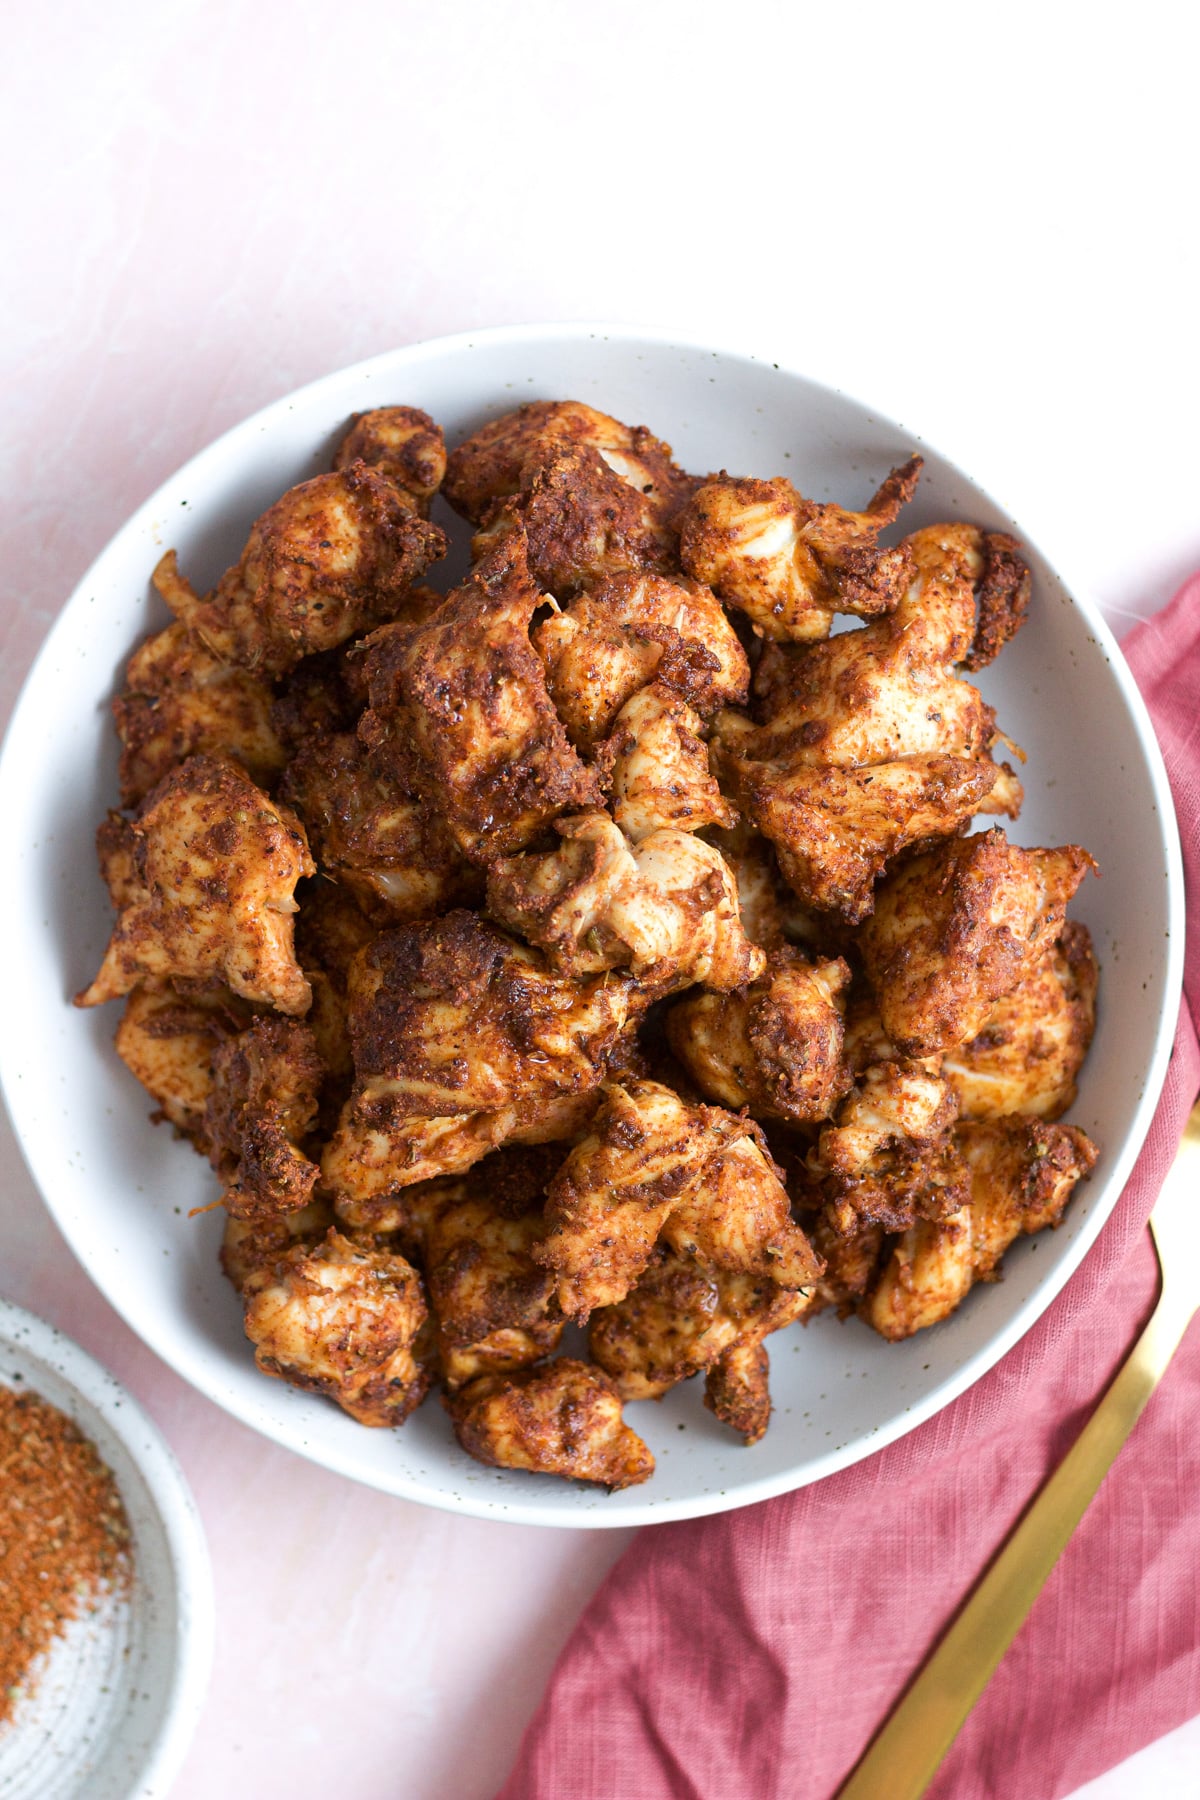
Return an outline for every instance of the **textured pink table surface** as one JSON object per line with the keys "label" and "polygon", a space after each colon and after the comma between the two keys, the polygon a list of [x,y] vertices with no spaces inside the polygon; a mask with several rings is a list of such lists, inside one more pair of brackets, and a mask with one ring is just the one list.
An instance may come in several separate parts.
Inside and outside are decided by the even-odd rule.
{"label": "textured pink table surface", "polygon": [[[1189,217],[1186,60],[1159,54],[1149,25],[1133,46],[1007,7],[1003,33],[985,13],[938,7],[857,20],[750,0],[739,8],[618,1],[587,11],[535,0],[442,7],[117,1],[6,20],[0,139],[9,190],[0,352],[4,391],[0,710],[5,717],[47,624],[110,533],[166,474],[228,424],[302,381],[390,345],[467,326],[552,316],[650,320],[756,348],[874,399],[975,470],[1121,624],[1158,604],[1200,555],[1192,427],[1200,408],[1192,319],[1197,253]],[[560,1641],[624,1534],[541,1533],[440,1515],[356,1489],[256,1439],[175,1379],[117,1320],[61,1243],[4,1128],[0,1133],[0,1292],[60,1323],[124,1378],[168,1434],[196,1491],[214,1556],[219,1622],[213,1693],[176,1796],[482,1800],[496,1784]],[[1194,1791],[1195,1748],[1174,1746],[1154,1767],[1159,1797]],[[1108,1778],[1107,1800],[1147,1791],[1140,1768]]]}

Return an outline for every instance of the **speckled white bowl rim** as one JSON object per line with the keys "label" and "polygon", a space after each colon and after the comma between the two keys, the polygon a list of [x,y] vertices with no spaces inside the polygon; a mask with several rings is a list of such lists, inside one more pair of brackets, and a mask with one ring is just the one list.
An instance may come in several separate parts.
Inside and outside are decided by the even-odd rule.
{"label": "speckled white bowl rim", "polygon": [[204,1529],[193,1497],[177,1460],[156,1426],[119,1381],[69,1337],[34,1313],[0,1299],[0,1349],[8,1345],[50,1368],[80,1400],[73,1417],[85,1435],[94,1436],[88,1413],[101,1420],[119,1442],[142,1477],[164,1533],[174,1582],[176,1631],[172,1642],[157,1647],[173,1658],[174,1672],[162,1717],[131,1780],[130,1800],[166,1800],[192,1741],[206,1697],[212,1667],[215,1623],[212,1573]]}
{"label": "speckled white bowl rim", "polygon": [[[100,1270],[83,1265],[136,1332],[182,1376],[244,1423],[323,1466],[401,1497],[476,1516],[561,1527],[621,1527],[698,1516],[751,1504],[824,1478],[878,1451],[926,1421],[979,1380],[1029,1330],[1074,1273],[1101,1230],[1126,1183],[1151,1123],[1169,1059],[1181,993],[1184,943],[1183,878],[1176,819],[1167,776],[1147,710],[1114,638],[1096,605],[1070,588],[1069,597],[1109,669],[1132,727],[1153,800],[1166,894],[1166,943],[1156,982],[1161,998],[1150,1056],[1130,1075],[1141,1085],[1131,1125],[1113,1153],[1101,1193],[1092,1184],[1086,1216],[1063,1254],[994,1334],[945,1378],[884,1422],[797,1466],[756,1478],[749,1469],[724,1486],[670,1500],[654,1500],[653,1484],[615,1496],[619,1503],[558,1504],[548,1489],[568,1485],[521,1477],[494,1498],[464,1482],[452,1491],[431,1491],[418,1479],[359,1466],[348,1472],[336,1451],[312,1440],[303,1418],[274,1412],[270,1382],[256,1402],[208,1380],[202,1361],[183,1352],[167,1330],[154,1329],[114,1292]],[[669,329],[590,322],[493,327],[419,342],[329,374],[271,403],[209,444],[160,487],[116,534],[81,581],[38,655],[10,724],[0,761],[0,795],[20,778],[14,746],[20,723],[28,740],[34,723],[21,714],[41,665],[70,643],[70,607],[100,582],[105,565],[129,532],[151,530],[229,449],[255,441],[299,402],[318,402],[326,389],[335,394],[352,378],[381,377],[402,400],[395,383],[424,363],[479,350],[574,346],[596,339],[652,354],[672,350],[776,370],[866,412],[876,424],[943,462],[1019,535],[1030,555],[1040,555],[1068,598],[1064,574],[973,479],[910,426],[902,426],[844,389],[829,387],[767,355],[723,347]],[[68,1241],[73,1241],[73,1215],[60,1201],[37,1134],[26,1128],[13,1033],[0,1034],[0,1085],[27,1165]],[[670,436],[669,420],[648,422]]]}

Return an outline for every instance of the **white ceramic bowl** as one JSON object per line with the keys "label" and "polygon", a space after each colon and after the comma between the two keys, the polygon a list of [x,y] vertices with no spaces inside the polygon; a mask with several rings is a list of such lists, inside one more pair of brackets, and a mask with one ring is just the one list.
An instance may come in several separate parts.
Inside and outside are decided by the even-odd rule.
{"label": "white ceramic bowl", "polygon": [[666,437],[686,467],[788,475],[810,496],[861,504],[889,468],[919,446],[927,465],[903,529],[953,516],[1021,533],[1018,525],[943,456],[862,405],[762,359],[716,351],[647,331],[571,326],[501,329],[411,346],[326,378],[265,409],[197,456],[136,513],[95,563],[57,621],[23,692],[0,763],[0,797],[10,869],[2,894],[9,996],[0,1037],[0,1075],[30,1169],[70,1243],[114,1307],[175,1369],[241,1420],[328,1467],[401,1496],[480,1515],[545,1524],[601,1527],[690,1516],[756,1501],[836,1471],[916,1426],[975,1381],[1030,1327],[1078,1264],[1117,1198],[1147,1129],[1166,1064],[1179,995],[1182,955],[1181,873],[1170,795],[1145,711],[1105,624],[1026,540],[1037,586],[1029,624],[979,682],[1005,730],[1028,750],[1026,808],[1013,836],[1028,845],[1080,841],[1098,858],[1104,877],[1087,881],[1072,910],[1092,927],[1103,969],[1099,1030],[1072,1118],[1101,1145],[1101,1160],[1058,1232],[1021,1242],[1006,1259],[1004,1283],[978,1288],[952,1320],[898,1347],[829,1316],[771,1339],[774,1418],[765,1440],[748,1451],[705,1412],[695,1382],[630,1413],[659,1458],[652,1482],[612,1497],[563,1482],[482,1468],[457,1449],[440,1406],[427,1403],[399,1434],[362,1429],[330,1405],[257,1374],[241,1332],[239,1306],[217,1267],[218,1217],[188,1222],[187,1210],[214,1195],[208,1168],[148,1117],[149,1104],[112,1052],[116,1007],[80,1014],[66,1002],[97,968],[111,923],[90,847],[95,826],[116,795],[116,745],[107,710],[132,647],[167,616],[147,585],[154,562],[171,545],[197,586],[213,581],[238,554],[250,522],[289,485],[323,468],[350,412],[389,402],[421,405],[444,425],[451,443],[525,399],[576,397]]}
{"label": "white ceramic bowl", "polygon": [[128,1599],[111,1599],[90,1616],[71,1622],[48,1654],[38,1683],[0,1732],[0,1790],[8,1800],[157,1800],[167,1795],[193,1735],[208,1685],[213,1649],[213,1596],[208,1554],[199,1515],[178,1465],[155,1427],[118,1382],[72,1341],[33,1314],[0,1301],[0,1384],[36,1393],[70,1417],[94,1444],[115,1477],[131,1527],[135,1575]]}

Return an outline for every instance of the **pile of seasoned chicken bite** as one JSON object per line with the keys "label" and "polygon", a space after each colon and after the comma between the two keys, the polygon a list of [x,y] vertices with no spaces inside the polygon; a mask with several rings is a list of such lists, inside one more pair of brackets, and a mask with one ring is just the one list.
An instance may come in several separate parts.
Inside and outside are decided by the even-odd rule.
{"label": "pile of seasoned chicken bite", "polygon": [[[894,470],[860,512],[804,498],[788,480],[686,475],[663,441],[578,403],[534,402],[491,422],[447,457],[441,430],[418,409],[389,406],[354,418],[329,471],[290,489],[253,526],[240,561],[200,596],[169,552],[153,576],[176,621],[135,651],[117,701],[122,806],[99,828],[99,860],[118,917],[100,970],[77,1004],[125,999],[116,1049],[166,1119],[212,1164],[227,1217],[222,1255],[262,1371],[329,1397],[363,1425],[399,1426],[436,1384],[463,1448],[483,1462],[625,1488],[655,1466],[622,1408],[702,1374],[706,1407],[750,1444],[768,1429],[770,1334],[832,1308],[897,1341],[947,1317],[1020,1235],[1056,1225],[1097,1151],[1066,1113],[1094,1028],[1097,970],[1088,931],[1065,910],[1093,861],[1078,845],[1023,848],[975,817],[1016,819],[1023,801],[1011,744],[971,679],[1023,624],[1031,580],[1013,539],[961,523],[927,526],[880,546],[919,482],[919,457]],[[474,529],[471,574],[446,596],[425,580],[448,546],[429,508],[438,491]]]}

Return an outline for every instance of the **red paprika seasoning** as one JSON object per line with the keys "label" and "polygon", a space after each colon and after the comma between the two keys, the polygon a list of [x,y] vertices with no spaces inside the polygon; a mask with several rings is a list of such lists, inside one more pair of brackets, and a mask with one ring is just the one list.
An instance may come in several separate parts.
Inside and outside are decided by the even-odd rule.
{"label": "red paprika seasoning", "polygon": [[28,1689],[31,1667],[61,1632],[66,1622],[94,1610],[106,1593],[126,1594],[132,1577],[131,1537],[127,1517],[113,1476],[93,1444],[70,1419],[33,1392],[0,1387],[0,1728]]}

